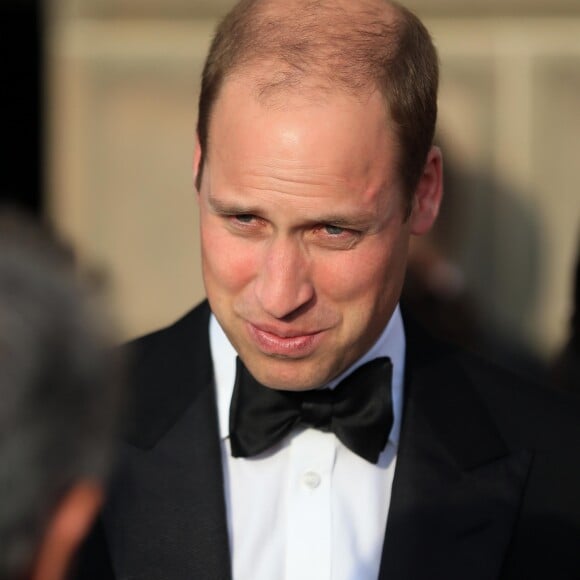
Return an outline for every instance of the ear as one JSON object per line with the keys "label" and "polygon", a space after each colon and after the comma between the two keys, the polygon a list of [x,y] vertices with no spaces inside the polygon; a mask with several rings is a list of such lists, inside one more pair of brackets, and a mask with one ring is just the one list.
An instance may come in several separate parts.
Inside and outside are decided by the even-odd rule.
{"label": "ear", "polygon": [[432,147],[429,153],[420,179],[414,194],[413,201],[413,205],[410,217],[411,233],[418,235],[422,235],[428,232],[433,225],[437,217],[443,194],[443,176],[442,153],[438,147]]}
{"label": "ear", "polygon": [[198,133],[196,133],[195,142],[193,161],[193,170],[194,184],[198,193],[201,188],[202,151]]}
{"label": "ear", "polygon": [[33,567],[32,580],[61,580],[65,578],[68,568],[77,549],[89,530],[103,501],[103,493],[101,485],[88,480],[76,483],[66,494],[59,504],[50,521],[46,530],[35,562]]}

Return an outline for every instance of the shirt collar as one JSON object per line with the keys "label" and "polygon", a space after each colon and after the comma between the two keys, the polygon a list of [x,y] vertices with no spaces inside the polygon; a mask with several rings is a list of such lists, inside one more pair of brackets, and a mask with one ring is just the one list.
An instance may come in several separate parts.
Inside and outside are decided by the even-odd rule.
{"label": "shirt collar", "polygon": [[[390,358],[393,366],[392,383],[391,383],[393,407],[393,425],[388,439],[397,447],[401,426],[403,399],[404,367],[406,344],[404,328],[398,304],[379,338],[367,353],[360,358],[340,375],[328,383],[326,387],[333,388],[346,376],[363,364],[379,357],[386,356]],[[223,440],[229,436],[229,409],[235,381],[237,353],[224,332],[213,313],[210,318],[209,329],[210,346],[216,387],[220,436]]]}

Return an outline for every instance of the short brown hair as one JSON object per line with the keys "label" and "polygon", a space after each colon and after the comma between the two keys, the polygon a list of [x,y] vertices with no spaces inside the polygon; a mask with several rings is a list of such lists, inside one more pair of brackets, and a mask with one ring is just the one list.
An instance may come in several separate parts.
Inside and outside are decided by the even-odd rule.
{"label": "short brown hair", "polygon": [[[317,82],[322,90],[339,88],[355,95],[377,89],[383,94],[398,135],[400,148],[399,169],[402,183],[410,203],[424,166],[433,138],[437,114],[438,60],[430,35],[419,19],[406,8],[387,0],[348,0],[344,2],[324,0],[241,0],[222,21],[216,32],[204,67],[199,105],[197,131],[203,156],[207,154],[209,127],[213,108],[226,78],[256,65],[273,64],[275,72],[257,84],[258,95],[303,86],[307,80]],[[197,183],[199,189],[203,165],[202,157]]]}

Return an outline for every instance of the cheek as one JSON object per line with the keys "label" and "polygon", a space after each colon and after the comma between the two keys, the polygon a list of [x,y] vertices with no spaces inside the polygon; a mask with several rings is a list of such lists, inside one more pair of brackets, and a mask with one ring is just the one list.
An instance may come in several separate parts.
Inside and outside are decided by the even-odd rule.
{"label": "cheek", "polygon": [[385,249],[380,252],[353,252],[341,255],[334,259],[321,262],[318,278],[324,290],[324,294],[336,302],[342,302],[363,301],[384,293],[389,293],[389,288],[397,277],[396,272],[400,269],[397,263],[396,256],[389,256],[389,250]]}
{"label": "cheek", "polygon": [[258,267],[257,252],[248,244],[240,243],[240,240],[223,230],[215,227],[206,226],[201,228],[202,263],[206,285],[220,286],[221,290],[235,291],[246,285],[254,277]]}

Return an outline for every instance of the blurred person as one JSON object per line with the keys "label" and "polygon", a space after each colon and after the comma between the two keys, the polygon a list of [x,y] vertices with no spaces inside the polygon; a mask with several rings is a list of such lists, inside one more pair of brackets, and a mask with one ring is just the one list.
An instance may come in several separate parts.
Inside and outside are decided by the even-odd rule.
{"label": "blurred person", "polygon": [[[530,223],[530,218],[522,207],[513,205],[514,192],[487,174],[467,169],[450,152],[445,139],[435,138],[445,155],[444,196],[436,223],[428,234],[411,240],[409,256],[401,300],[408,312],[432,333],[438,337],[466,348],[504,367],[547,384],[548,374],[547,365],[535,351],[526,344],[523,335],[513,329],[508,333],[499,313],[484,303],[481,297],[476,297],[474,290],[477,281],[472,279],[459,258],[465,246],[471,244],[468,231],[473,228],[469,216],[474,199],[483,195],[504,200],[501,210],[505,220]],[[531,306],[529,301],[533,299],[534,275],[530,260],[520,259],[527,265],[519,271],[527,289],[525,296],[519,293],[520,317],[526,316]],[[489,239],[483,239],[485,234],[481,233],[478,237],[479,247],[475,255],[482,278],[493,277],[489,269],[493,266]],[[531,233],[525,243],[513,255],[535,255]]]}
{"label": "blurred person", "polygon": [[[442,195],[442,157],[432,141],[436,119],[438,74],[437,53],[423,24],[402,6],[382,0],[241,0],[218,27],[203,72],[194,167],[200,216],[203,273],[208,299],[169,327],[131,342],[133,412],[119,466],[78,578],[161,580],[273,580],[464,580],[574,578],[580,569],[580,484],[578,407],[553,391],[532,387],[518,377],[424,334],[398,306],[411,237],[427,233],[436,219]],[[112,564],[109,577],[91,573],[102,561]]]}
{"label": "blurred person", "polygon": [[557,388],[580,395],[580,242],[578,248],[577,259],[573,284],[572,313],[570,324],[569,338],[566,344],[556,359],[553,365],[553,383]]}
{"label": "blurred person", "polygon": [[104,480],[110,466],[113,434],[119,407],[119,385],[101,320],[97,320],[93,302],[88,290],[75,275],[70,251],[51,234],[23,214],[3,209],[0,213],[0,579],[5,580],[60,580],[64,578],[78,545],[88,530],[102,502]]}

